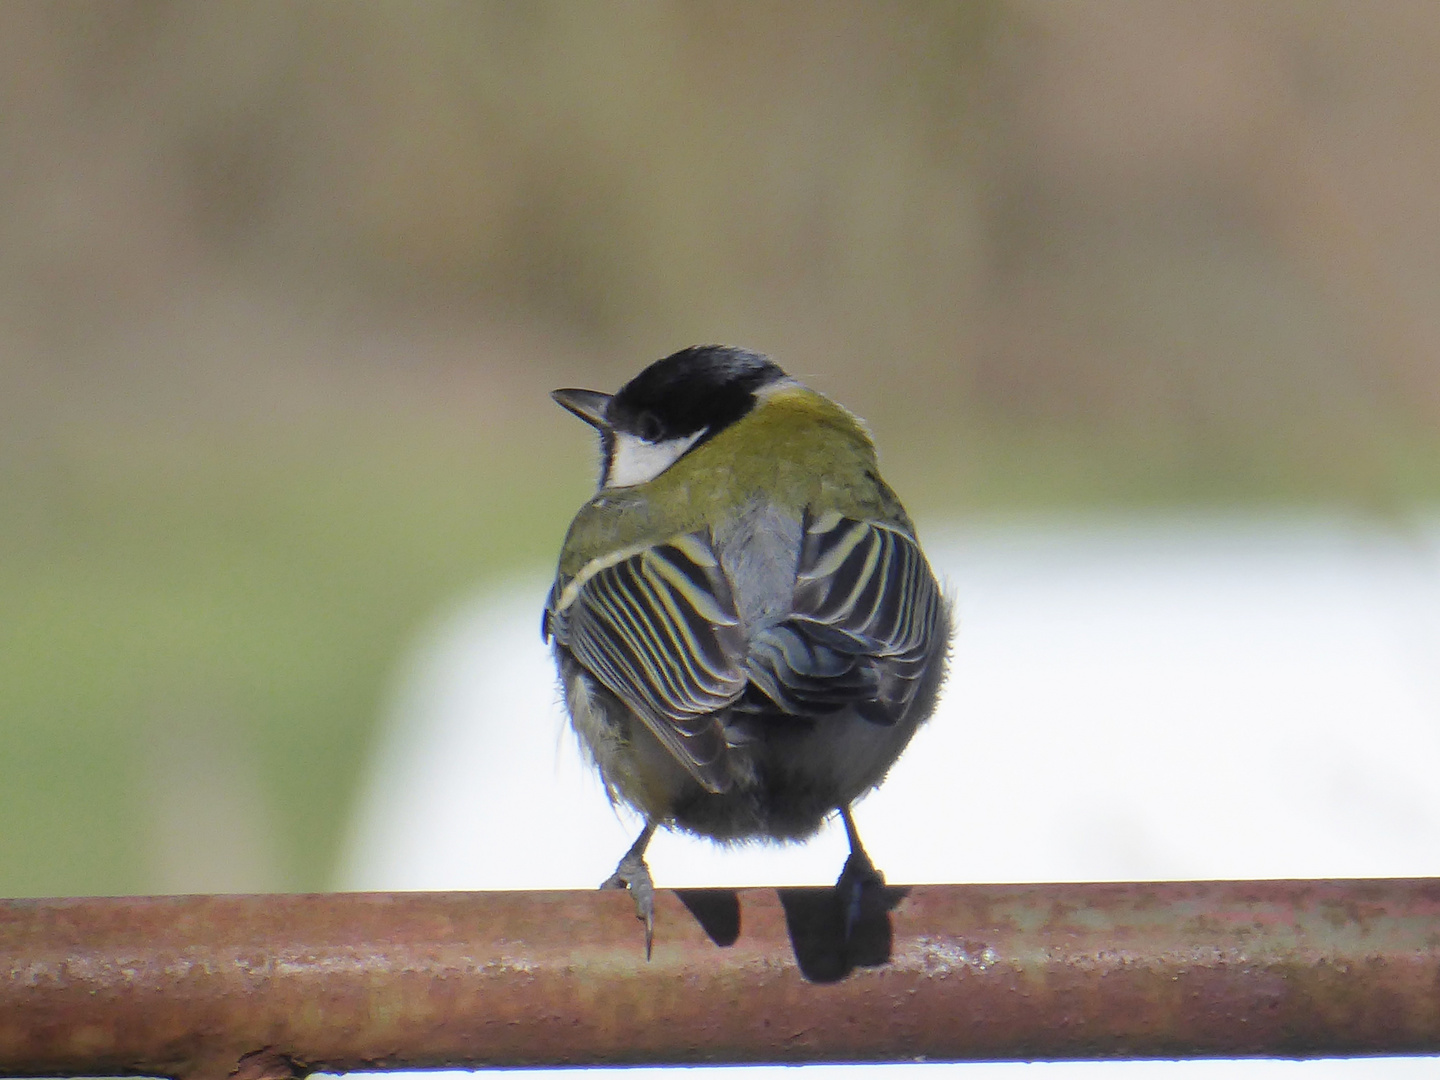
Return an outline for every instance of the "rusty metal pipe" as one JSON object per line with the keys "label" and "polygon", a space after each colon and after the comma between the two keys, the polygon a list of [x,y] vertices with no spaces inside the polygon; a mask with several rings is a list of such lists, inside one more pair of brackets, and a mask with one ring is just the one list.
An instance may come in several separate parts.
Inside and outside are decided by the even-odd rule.
{"label": "rusty metal pipe", "polygon": [[1440,879],[1371,881],[931,886],[875,890],[849,940],[831,889],[686,890],[658,895],[655,958],[647,964],[629,898],[619,893],[571,892],[150,897],[0,901],[0,1073],[36,1076],[134,1072],[192,1077],[281,1077],[311,1070],[599,1064],[1336,1055],[1440,1053]]}

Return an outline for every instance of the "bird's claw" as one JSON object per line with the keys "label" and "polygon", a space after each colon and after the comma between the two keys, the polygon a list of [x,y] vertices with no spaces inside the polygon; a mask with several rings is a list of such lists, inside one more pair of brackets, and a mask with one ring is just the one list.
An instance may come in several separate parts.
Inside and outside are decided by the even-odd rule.
{"label": "bird's claw", "polygon": [[848,943],[861,918],[864,895],[867,889],[884,887],[885,883],[884,874],[876,868],[863,849],[852,850],[836,883],[836,888],[842,907],[844,931],[844,940]]}
{"label": "bird's claw", "polygon": [[648,866],[642,857],[637,857],[627,854],[620,862],[613,874],[602,883],[600,889],[629,889],[634,903],[637,918],[645,924],[645,950],[647,962],[651,959],[654,927],[654,885]]}

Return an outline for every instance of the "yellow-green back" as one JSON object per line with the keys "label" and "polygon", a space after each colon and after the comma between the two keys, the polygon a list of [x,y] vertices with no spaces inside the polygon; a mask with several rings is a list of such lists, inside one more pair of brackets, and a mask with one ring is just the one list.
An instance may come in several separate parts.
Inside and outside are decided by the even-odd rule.
{"label": "yellow-green back", "polygon": [[570,577],[597,556],[664,541],[670,537],[716,525],[759,498],[800,515],[806,507],[820,507],[854,517],[911,526],[898,500],[879,477],[875,450],[861,423],[843,407],[801,385],[788,383],[765,395],[753,411],[694,449],[653,480],[633,487],[602,490],[581,509],[570,526],[560,561],[561,577]]}

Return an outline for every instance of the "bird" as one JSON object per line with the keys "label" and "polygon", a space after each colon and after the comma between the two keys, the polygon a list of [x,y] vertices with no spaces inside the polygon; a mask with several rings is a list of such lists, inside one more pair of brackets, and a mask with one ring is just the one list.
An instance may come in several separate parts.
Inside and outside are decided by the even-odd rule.
{"label": "bird", "polygon": [[839,879],[847,938],[858,916],[864,888],[885,882],[861,844],[850,806],[878,785],[934,708],[948,665],[953,609],[920,547],[914,526],[897,496],[880,476],[875,447],[864,423],[836,402],[789,376],[767,355],[732,346],[702,345],[680,350],[647,366],[613,394],[574,388],[554,390],[553,400],[598,431],[601,452],[598,488],[569,524],[543,614],[541,636],[551,646],[571,726],[611,801],[638,811],[645,827],[601,888],[630,890],[651,956],[654,933],[654,883],[644,854],[657,828],[675,829],[719,842],[804,841],[838,813],[851,849]]}

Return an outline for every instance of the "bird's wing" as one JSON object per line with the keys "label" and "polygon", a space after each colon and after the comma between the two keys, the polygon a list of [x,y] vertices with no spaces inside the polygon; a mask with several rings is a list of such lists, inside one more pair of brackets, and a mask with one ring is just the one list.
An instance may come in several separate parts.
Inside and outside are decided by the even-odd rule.
{"label": "bird's wing", "polygon": [[725,791],[730,781],[724,768],[725,736],[715,713],[737,699],[746,685],[744,637],[731,592],[707,534],[694,533],[592,563],[571,580],[553,590],[546,611],[545,627],[594,677],[633,710],[669,750],[709,791]]}
{"label": "bird's wing", "polygon": [[895,723],[904,713],[938,648],[943,650],[944,603],[934,577],[912,534],[897,525],[871,520],[856,520],[832,512],[805,519],[792,617],[756,636],[747,666],[750,679],[781,710],[800,715],[822,713],[854,704],[866,718],[884,724]]}

